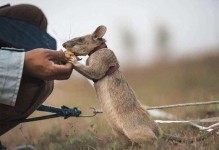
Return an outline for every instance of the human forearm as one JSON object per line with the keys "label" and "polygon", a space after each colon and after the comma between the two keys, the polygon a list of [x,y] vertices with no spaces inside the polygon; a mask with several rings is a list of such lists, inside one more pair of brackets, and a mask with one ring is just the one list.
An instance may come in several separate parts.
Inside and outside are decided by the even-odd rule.
{"label": "human forearm", "polygon": [[19,49],[15,49],[4,48],[0,49],[0,103],[3,104],[7,105],[14,106],[16,101],[17,95],[19,88],[22,75],[24,60],[24,51]]}

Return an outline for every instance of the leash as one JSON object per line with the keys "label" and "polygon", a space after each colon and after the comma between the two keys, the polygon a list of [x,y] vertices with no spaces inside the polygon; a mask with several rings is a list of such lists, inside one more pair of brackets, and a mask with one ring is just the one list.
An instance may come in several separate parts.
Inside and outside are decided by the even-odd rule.
{"label": "leash", "polygon": [[49,115],[47,115],[36,117],[26,119],[22,119],[12,120],[12,122],[16,122],[21,123],[37,121],[49,119],[55,118],[62,117],[65,119],[69,118],[70,117],[93,117],[97,115],[98,113],[102,113],[102,111],[95,109],[97,108],[91,107],[89,108],[93,110],[91,115],[82,115],[82,112],[80,108],[76,107],[70,108],[66,106],[63,106],[59,108],[57,107],[49,106],[45,105],[41,105],[37,110],[37,111],[53,113]]}
{"label": "leash", "polygon": [[[82,115],[80,108],[76,107],[70,108],[66,106],[62,106],[61,108],[50,106],[45,105],[41,105],[37,110],[37,111],[48,112],[53,114],[41,116],[40,117],[36,117],[25,119],[12,120],[12,122],[18,122],[20,123],[29,122],[43,120],[60,117],[64,117],[64,119],[66,119],[70,117],[93,117],[100,113],[104,113],[103,112],[101,109],[97,109],[93,107],[91,107],[89,108],[93,110],[91,115]],[[219,101],[210,101],[208,102],[202,102],[188,103],[180,104],[166,105],[162,106],[148,107],[146,108],[147,110],[160,109],[175,108],[179,107],[196,106],[205,105],[218,104],[219,102]],[[171,121],[166,121],[164,122],[160,120],[157,121],[160,123],[179,123],[180,121],[179,122]],[[181,121],[181,123],[189,123],[187,122]],[[193,120],[194,121],[189,121],[191,122],[195,121]],[[215,121],[214,119],[213,123]],[[208,121],[209,123],[209,120]]]}

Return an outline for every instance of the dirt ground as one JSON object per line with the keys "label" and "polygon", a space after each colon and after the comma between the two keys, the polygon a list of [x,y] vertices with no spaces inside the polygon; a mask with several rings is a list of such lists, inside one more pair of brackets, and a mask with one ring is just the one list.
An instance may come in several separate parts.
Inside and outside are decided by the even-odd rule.
{"label": "dirt ground", "polygon": [[[184,59],[170,62],[163,60],[152,65],[126,69],[121,66],[123,73],[132,87],[135,91],[138,98],[142,103],[151,106],[155,106],[179,103],[196,102],[215,100],[219,100],[219,71],[218,67],[219,61],[219,54],[210,54],[202,57],[190,59]],[[18,126],[6,134],[0,137],[1,142],[9,147],[17,146],[23,144],[32,144],[40,150],[69,150],[88,149],[92,150],[125,149],[120,141],[115,138],[103,114],[90,118],[70,118],[65,120],[61,118],[22,124]],[[90,114],[89,106],[93,106],[100,109],[95,92],[91,85],[84,77],[78,76],[74,72],[68,81],[56,81],[54,91],[46,102],[46,104],[57,106],[65,105],[71,107],[80,107],[83,114]],[[169,109],[164,110],[186,120],[190,120],[202,118],[215,117],[219,117],[219,105],[207,105],[209,106],[188,107]],[[162,150],[171,149],[219,149],[219,138],[218,134],[214,134],[203,141],[197,141],[193,143],[179,143],[160,139],[157,148]],[[176,124],[161,124],[160,126],[165,133],[185,138],[195,138],[204,134],[195,128],[188,125]],[[151,145],[144,145],[142,149],[154,149],[155,147]],[[31,117],[46,114],[36,112]],[[206,126],[210,124],[202,123],[201,125]],[[136,146],[134,149],[138,149]]]}

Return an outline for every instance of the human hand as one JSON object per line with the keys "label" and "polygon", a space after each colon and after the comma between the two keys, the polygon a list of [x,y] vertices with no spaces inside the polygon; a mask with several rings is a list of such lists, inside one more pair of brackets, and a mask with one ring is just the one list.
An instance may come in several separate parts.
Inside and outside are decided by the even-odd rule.
{"label": "human hand", "polygon": [[60,62],[64,62],[66,60],[66,56],[64,52],[62,51],[58,51],[40,48],[26,52],[25,54],[24,65],[24,69],[23,71],[25,75],[33,76],[34,77],[44,80],[64,80],[69,78],[71,74],[73,69],[73,65],[71,63],[61,64],[60,63]]}

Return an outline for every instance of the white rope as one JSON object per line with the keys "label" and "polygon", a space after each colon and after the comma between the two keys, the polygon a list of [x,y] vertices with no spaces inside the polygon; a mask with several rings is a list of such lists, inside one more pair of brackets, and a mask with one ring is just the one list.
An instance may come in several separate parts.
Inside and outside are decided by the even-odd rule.
{"label": "white rope", "polygon": [[[163,109],[170,108],[184,107],[189,106],[193,106],[208,105],[215,104],[219,104],[219,101],[209,101],[207,102],[201,102],[187,103],[176,104],[168,105],[157,106],[151,107],[145,106],[146,109],[149,110]],[[103,112],[101,109],[98,111],[102,113]]]}
{"label": "white rope", "polygon": [[[171,123],[180,124],[189,124],[193,126],[198,128],[199,130],[203,131],[212,132],[214,130],[219,129],[219,117],[214,117],[205,119],[193,120],[155,120],[156,123],[163,124],[173,124]],[[207,127],[201,126],[195,123],[209,123],[212,122],[218,122],[214,124]]]}
{"label": "white rope", "polygon": [[147,110],[159,109],[174,108],[179,107],[194,106],[206,105],[215,104],[219,104],[219,101],[210,101],[206,102],[201,102],[187,103],[180,104],[166,105],[161,106],[147,107]]}
{"label": "white rope", "polygon": [[[213,117],[211,118],[195,120],[187,120],[189,121],[183,120],[155,120],[156,123],[165,124],[175,123],[182,124],[189,124],[193,126],[199,128],[197,129],[204,130],[210,132],[219,128],[219,122],[219,117]],[[158,109],[175,108],[180,107],[193,106],[208,105],[215,104],[219,104],[219,101],[217,100],[215,101],[201,102],[185,103],[179,104],[165,105],[161,106],[147,107],[146,105],[145,109],[150,110],[156,110],[160,111]],[[206,127],[196,124],[199,123],[209,123],[212,122],[218,122],[218,123],[212,125],[208,127]],[[171,119],[171,117],[175,118],[174,114],[173,116],[169,116]],[[98,110],[101,112],[102,112],[102,110]],[[153,114],[152,112],[151,114]]]}
{"label": "white rope", "polygon": [[219,122],[219,117],[214,117],[210,118],[196,120],[186,120],[188,121],[184,120],[155,120],[155,122],[160,123],[168,123],[166,124],[173,123],[206,123],[215,122]]}
{"label": "white rope", "polygon": [[212,125],[208,126],[210,127],[206,127],[202,129],[200,130],[203,130],[210,131],[215,130],[219,128],[219,122],[217,123],[216,123]]}
{"label": "white rope", "polygon": [[185,124],[190,123],[190,121],[178,120],[155,120],[156,123],[162,124],[166,124],[179,123],[187,123]]}

